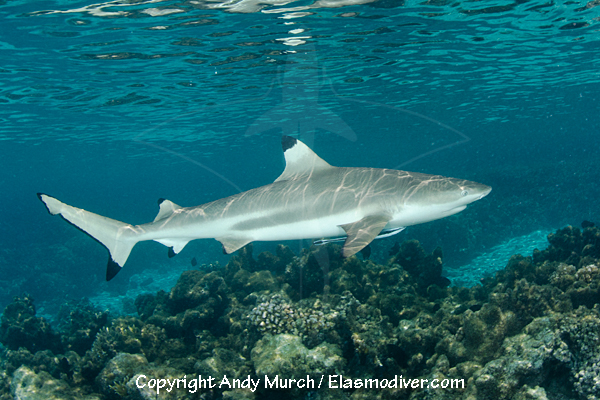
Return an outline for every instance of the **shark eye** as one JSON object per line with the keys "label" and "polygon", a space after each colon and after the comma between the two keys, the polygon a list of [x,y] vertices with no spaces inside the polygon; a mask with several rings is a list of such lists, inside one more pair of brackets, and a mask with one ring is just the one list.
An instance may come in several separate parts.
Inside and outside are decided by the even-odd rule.
{"label": "shark eye", "polygon": [[461,196],[464,197],[468,195],[468,190],[464,190],[461,192]]}

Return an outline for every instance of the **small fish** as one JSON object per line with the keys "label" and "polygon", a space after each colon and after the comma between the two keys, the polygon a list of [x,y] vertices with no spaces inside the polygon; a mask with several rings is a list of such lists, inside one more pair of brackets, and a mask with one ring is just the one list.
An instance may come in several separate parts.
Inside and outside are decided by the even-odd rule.
{"label": "small fish", "polygon": [[590,228],[594,227],[595,225],[595,223],[585,220],[581,223],[582,228],[584,229],[589,227]]}
{"label": "small fish", "polygon": [[192,258],[191,263],[192,267],[196,267],[198,264],[197,260],[194,256],[194,258]]}

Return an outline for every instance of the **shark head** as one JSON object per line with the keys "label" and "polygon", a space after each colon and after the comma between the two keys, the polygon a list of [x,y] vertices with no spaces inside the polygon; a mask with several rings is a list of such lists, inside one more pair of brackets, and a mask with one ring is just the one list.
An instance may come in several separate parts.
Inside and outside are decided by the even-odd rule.
{"label": "shark head", "polygon": [[421,223],[441,218],[455,214],[465,209],[467,205],[480,199],[486,196],[491,192],[492,188],[486,185],[471,181],[440,176],[424,175],[420,176],[415,173],[414,180],[420,180],[419,184],[414,184],[413,190],[406,193],[404,201],[404,207],[411,210],[411,213],[416,223]]}
{"label": "shark head", "polygon": [[491,192],[492,188],[486,185],[471,181],[457,179],[451,178],[447,178],[448,182],[444,190],[440,191],[438,199],[442,201],[442,204],[448,207],[447,214],[445,215],[451,215],[463,210],[471,203],[481,199],[486,196]]}

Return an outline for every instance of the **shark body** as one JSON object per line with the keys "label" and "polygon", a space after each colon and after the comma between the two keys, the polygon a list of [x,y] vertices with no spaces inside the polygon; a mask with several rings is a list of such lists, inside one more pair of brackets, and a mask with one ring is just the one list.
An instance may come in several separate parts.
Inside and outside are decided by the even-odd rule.
{"label": "shark body", "polygon": [[190,240],[213,237],[222,244],[225,253],[232,253],[250,242],[340,237],[332,240],[345,240],[341,255],[348,257],[363,249],[375,238],[393,235],[409,226],[439,219],[462,211],[468,204],[484,197],[491,191],[491,187],[471,181],[434,175],[387,169],[333,167],[323,160],[299,140],[284,135],[282,143],[286,164],[284,172],[273,183],[195,207],[181,207],[168,200],[159,199],[159,212],[154,221],[140,225],[131,225],[67,205],[46,194],[37,193],[51,215],[60,214],[63,218],[103,244],[110,251],[106,279],[111,280],[124,265],[134,245],[140,241],[153,240],[169,247],[169,257],[179,253]]}

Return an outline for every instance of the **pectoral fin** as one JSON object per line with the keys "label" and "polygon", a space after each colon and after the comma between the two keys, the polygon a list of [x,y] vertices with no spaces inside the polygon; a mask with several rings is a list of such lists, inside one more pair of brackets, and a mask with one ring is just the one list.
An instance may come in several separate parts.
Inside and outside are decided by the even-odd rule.
{"label": "pectoral fin", "polygon": [[353,223],[342,225],[341,227],[346,232],[347,236],[342,252],[342,257],[348,257],[356,253],[362,249],[378,236],[378,235],[390,220],[390,217],[386,215],[373,215],[365,217],[360,220]]}

